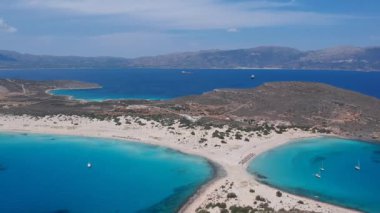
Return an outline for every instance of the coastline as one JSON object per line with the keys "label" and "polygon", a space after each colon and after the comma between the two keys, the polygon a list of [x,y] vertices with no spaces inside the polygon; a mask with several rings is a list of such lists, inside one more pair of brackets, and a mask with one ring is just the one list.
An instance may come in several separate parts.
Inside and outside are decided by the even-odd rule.
{"label": "coastline", "polygon": [[[296,71],[304,70],[307,71],[321,71],[356,72],[362,72],[366,73],[375,72],[380,72],[380,70],[374,70],[376,69],[371,70],[361,69],[350,70],[346,69],[330,69],[308,68],[309,69],[296,68],[272,67],[274,68],[268,67],[263,68],[261,67],[235,67],[227,68],[219,67],[221,68],[205,67],[192,68],[190,67],[178,67],[174,68],[170,67],[117,67],[111,68],[107,67],[103,69],[114,69],[125,70],[140,69],[163,70],[179,70],[177,71],[184,70],[255,70],[272,71],[270,70],[279,71],[283,70]],[[26,67],[19,67],[13,68],[11,67],[7,68],[1,67],[0,71],[19,70],[86,70],[97,69],[97,67],[70,67],[64,68],[54,67],[50,67],[45,68],[41,67],[32,68]]]}
{"label": "coastline", "polygon": [[[75,88],[57,88],[45,90],[45,93],[51,96],[58,96],[65,97],[70,100],[76,100],[82,102],[102,102],[109,101],[128,100],[140,100],[140,98],[133,98],[127,99],[129,98],[110,99],[85,99],[75,98],[74,96],[68,95],[58,95],[51,93],[52,91],[63,90],[83,90],[102,89],[103,87],[104,86],[99,86],[97,87],[93,87]],[[154,101],[158,101],[167,100],[167,98],[147,98],[149,99],[144,99],[142,100]]]}
{"label": "coastline", "polygon": [[76,99],[72,96],[68,95],[56,95],[51,93],[52,91],[63,90],[83,90],[100,89],[104,87],[102,86],[94,86],[96,87],[91,87],[75,88],[57,88],[45,90],[45,93],[51,96],[60,96],[65,97],[70,100],[86,101],[87,103],[87,100],[83,99]]}
{"label": "coastline", "polygon": [[[123,123],[130,122],[130,124],[116,125],[111,121],[102,121],[76,116],[66,116],[60,115],[40,118],[36,119],[30,116],[0,115],[0,131],[9,132],[23,132],[49,134],[71,135],[89,137],[97,137],[126,140],[134,142],[166,147],[184,153],[202,157],[216,167],[215,176],[206,183],[181,207],[180,212],[195,212],[199,207],[203,208],[210,202],[225,202],[229,205],[251,205],[257,194],[271,201],[271,207],[277,210],[281,208],[287,209],[296,208],[307,211],[326,212],[355,212],[355,211],[291,194],[284,193],[283,202],[276,195],[277,189],[258,182],[253,175],[246,170],[250,161],[263,152],[296,140],[309,137],[319,137],[323,135],[299,131],[292,131],[281,134],[272,133],[271,135],[259,138],[254,136],[250,138],[250,142],[237,141],[234,139],[228,140],[228,144],[220,145],[220,139],[212,138],[211,133],[218,127],[210,130],[198,129],[193,130],[182,128],[177,124],[172,129],[162,126],[157,123],[140,119],[138,119],[146,124],[142,126],[132,117],[122,117]],[[230,191],[237,194],[238,199],[226,199],[226,195],[220,187],[230,184]],[[203,137],[207,134],[208,146],[199,143],[198,139]],[[256,193],[249,193],[250,188],[254,189]],[[298,204],[299,200],[304,201],[303,205]],[[194,137],[191,132],[196,132]]]}
{"label": "coastline", "polygon": [[[324,203],[329,205],[336,206],[343,208],[344,208],[348,211],[345,212],[361,212],[360,209],[356,209],[346,206],[336,204],[328,203],[322,201],[314,198],[313,197],[305,196],[301,196],[303,197],[312,200],[312,201]],[[252,174],[258,182],[262,184],[277,190],[281,190],[281,192],[285,192],[291,194],[293,193],[291,192],[290,192],[286,190],[278,188],[277,187],[270,184],[266,182],[262,181],[260,181],[258,177],[256,175]]]}
{"label": "coastline", "polygon": [[[259,154],[264,154],[274,149],[294,143],[305,142],[302,140],[306,139],[327,138],[331,138],[349,140],[353,140],[358,141],[361,143],[367,143],[371,144],[378,143],[378,141],[375,141],[371,142],[353,138],[344,137],[337,135],[325,135],[321,134],[321,135],[310,137],[302,137],[291,140],[289,142],[285,143],[273,148]],[[359,209],[358,209],[336,203],[334,205],[334,202],[330,203],[315,198],[311,196],[304,195],[303,197],[312,200],[312,201],[324,203],[329,205],[336,206],[343,208],[347,210],[347,212],[363,212]],[[280,190],[281,192],[285,192],[290,194],[294,194],[293,193],[287,190],[280,187],[277,187],[265,181],[262,181],[259,176],[261,174],[255,174],[251,173],[252,176],[254,176],[256,181],[266,186],[276,190]],[[250,161],[252,161],[257,157],[260,155],[255,155]]]}
{"label": "coastline", "polygon": [[211,178],[207,182],[200,186],[194,194],[185,201],[183,205],[179,207],[178,213],[186,213],[188,208],[190,208],[193,203],[197,201],[199,195],[205,192],[212,184],[221,179],[225,177],[226,177],[227,173],[226,172],[221,165],[206,158],[202,157],[203,158],[207,161],[212,168],[213,174]]}

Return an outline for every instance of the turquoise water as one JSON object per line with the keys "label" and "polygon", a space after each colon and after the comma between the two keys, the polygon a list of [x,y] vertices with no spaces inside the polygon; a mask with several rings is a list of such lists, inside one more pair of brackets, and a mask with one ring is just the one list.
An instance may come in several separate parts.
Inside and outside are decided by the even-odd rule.
{"label": "turquoise water", "polygon": [[[307,139],[300,142],[288,144],[264,153],[251,162],[248,170],[255,175],[261,181],[286,191],[319,200],[368,212],[376,213],[380,212],[380,145],[348,140],[333,138],[315,138],[313,139]],[[321,178],[319,179],[314,176],[319,171],[322,164],[326,171],[321,171]],[[356,171],[354,167],[359,159],[361,166],[361,171]]]}
{"label": "turquoise water", "polygon": [[[119,99],[169,99],[189,95],[195,95],[221,88],[253,88],[267,82],[284,81],[295,81],[320,82],[355,91],[372,96],[380,98],[380,91],[379,87],[380,77],[380,72],[326,71],[262,70],[188,70],[192,74],[181,74],[182,70],[176,69],[60,69],[56,70],[52,69],[44,70],[0,70],[0,78],[13,78],[35,80],[77,80],[98,83],[104,87],[100,89],[80,90],[70,90],[54,91],[53,93],[59,95],[68,95],[73,96],[78,99],[92,100]],[[253,74],[257,77],[253,80],[249,77]]]}
{"label": "turquoise water", "polygon": [[[198,188],[212,177],[213,171],[208,162],[200,158],[182,154],[168,149],[113,140],[65,136],[18,134],[0,133],[0,213],[48,213],[59,212],[64,213],[147,212],[175,212]],[[93,164],[93,168],[87,168],[88,161]]]}

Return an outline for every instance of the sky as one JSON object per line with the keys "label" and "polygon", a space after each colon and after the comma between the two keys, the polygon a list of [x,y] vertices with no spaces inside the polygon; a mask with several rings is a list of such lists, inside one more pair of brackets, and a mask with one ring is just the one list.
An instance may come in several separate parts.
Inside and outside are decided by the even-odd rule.
{"label": "sky", "polygon": [[337,46],[380,46],[380,0],[374,0],[0,0],[0,49],[35,54],[64,55],[137,57],[171,53],[212,49],[227,49],[250,48],[258,46],[287,46],[304,50],[319,49]]}

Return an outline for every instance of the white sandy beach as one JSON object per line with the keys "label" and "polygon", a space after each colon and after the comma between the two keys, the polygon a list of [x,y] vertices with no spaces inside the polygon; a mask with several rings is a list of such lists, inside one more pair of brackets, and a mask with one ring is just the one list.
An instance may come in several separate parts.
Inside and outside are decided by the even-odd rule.
{"label": "white sandy beach", "polygon": [[[319,202],[283,192],[281,197],[275,196],[278,190],[262,184],[255,180],[253,175],[249,174],[246,169],[250,161],[256,156],[268,150],[287,143],[292,140],[307,137],[316,137],[321,135],[295,130],[280,134],[273,134],[261,137],[253,136],[246,132],[241,132],[244,138],[248,138],[249,142],[232,138],[225,138],[226,144],[221,144],[221,139],[211,137],[215,130],[224,131],[228,128],[221,129],[213,128],[209,130],[201,129],[191,129],[181,128],[177,123],[172,127],[165,127],[156,122],[128,117],[121,117],[121,125],[117,125],[112,121],[103,121],[75,116],[58,116],[39,118],[35,118],[28,116],[18,116],[0,115],[0,132],[24,132],[50,134],[59,134],[120,139],[139,142],[168,147],[186,153],[201,156],[217,164],[225,171],[225,175],[214,180],[202,188],[183,208],[181,212],[195,212],[199,207],[203,208],[210,203],[224,202],[229,206],[233,205],[248,206],[258,206],[254,204],[257,194],[271,202],[269,206],[277,210],[283,208],[287,210],[294,208],[318,212],[355,212],[350,210]],[[223,190],[223,186],[227,188],[232,187],[228,191],[236,194],[238,199],[227,199],[227,193]],[[218,208],[209,208],[209,212],[221,212]],[[207,142],[199,143],[200,138],[206,138]],[[252,188],[255,192],[249,192]],[[299,201],[305,203],[300,205]],[[130,124],[126,124],[128,120]]]}

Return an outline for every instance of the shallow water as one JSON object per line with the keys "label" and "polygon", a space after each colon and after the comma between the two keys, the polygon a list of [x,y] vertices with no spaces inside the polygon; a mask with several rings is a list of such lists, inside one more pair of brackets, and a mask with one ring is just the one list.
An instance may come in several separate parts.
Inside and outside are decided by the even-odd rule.
{"label": "shallow water", "polygon": [[[169,99],[182,96],[199,94],[221,88],[253,88],[267,82],[282,81],[296,81],[321,82],[380,98],[380,91],[379,87],[380,77],[380,72],[362,72],[340,71],[302,71],[280,70],[186,70],[192,74],[181,74],[182,70],[172,69],[67,69],[51,70],[47,69],[45,70],[0,70],[0,77],[14,78],[36,80],[56,80],[60,79],[69,80],[77,80],[98,83],[104,87],[100,89],[82,90],[66,90],[54,91],[53,93],[59,95],[68,95],[73,96],[78,99],[95,100],[114,99]],[[250,78],[251,73],[257,77],[253,80]]]}
{"label": "shallow water", "polygon": [[[367,212],[380,212],[380,196],[378,196],[380,189],[380,145],[356,141],[333,138],[316,138],[303,140],[299,142],[288,144],[269,151],[259,156],[251,162],[248,170],[263,182],[289,192],[300,195],[327,202],[361,210]],[[360,171],[355,170],[354,166],[360,161],[361,167]],[[315,174],[320,172],[321,179],[315,177]],[[323,164],[324,171],[319,171]]]}
{"label": "shallow water", "polygon": [[[213,171],[208,162],[200,158],[182,154],[168,149],[133,143],[128,143],[115,140],[65,136],[0,133],[0,213],[7,213],[46,213],[59,212],[82,213],[127,212],[174,212],[203,184],[213,176]],[[93,168],[87,168],[87,162],[92,162]]]}

